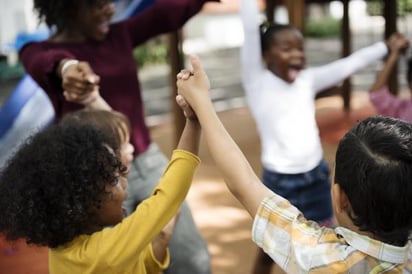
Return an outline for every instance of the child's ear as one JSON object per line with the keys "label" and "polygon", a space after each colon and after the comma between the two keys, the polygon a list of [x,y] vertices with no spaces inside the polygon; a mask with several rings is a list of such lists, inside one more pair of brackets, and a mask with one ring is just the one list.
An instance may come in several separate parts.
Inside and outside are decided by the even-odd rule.
{"label": "child's ear", "polygon": [[332,186],[332,193],[334,201],[335,209],[337,213],[349,212],[347,211],[350,210],[351,206],[347,196],[343,189],[342,189],[338,183],[333,183]]}

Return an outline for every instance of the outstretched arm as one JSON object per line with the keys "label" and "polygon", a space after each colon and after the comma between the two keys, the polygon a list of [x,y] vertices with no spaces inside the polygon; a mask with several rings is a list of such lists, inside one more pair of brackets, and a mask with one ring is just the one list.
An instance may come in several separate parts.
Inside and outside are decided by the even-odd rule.
{"label": "outstretched arm", "polygon": [[177,146],[177,149],[180,149],[188,151],[196,155],[198,155],[200,139],[201,130],[201,126],[195,114],[190,107],[186,102],[182,96],[179,95],[175,97],[177,103],[184,113],[186,120],[185,126],[182,133]]}
{"label": "outstretched arm", "polygon": [[[196,116],[191,109],[189,105],[185,101],[182,96],[178,95],[176,98],[177,103],[183,111],[186,118],[186,124],[183,131],[177,147],[178,149],[182,149],[190,152],[197,155],[198,154],[201,128],[198,121]],[[179,217],[179,212],[171,220],[153,240],[152,242],[152,246],[154,254],[157,259],[162,262],[167,258],[167,248],[174,231],[177,222]]]}
{"label": "outstretched arm", "polygon": [[398,33],[391,36],[388,41],[388,45],[390,52],[382,69],[377,75],[375,81],[371,87],[370,92],[378,91],[388,83],[388,79],[402,52],[409,46],[409,42],[404,35]]}
{"label": "outstretched arm", "polygon": [[252,217],[254,217],[261,202],[264,197],[274,195],[274,193],[264,186],[255,173],[244,155],[229,134],[219,119],[213,107],[209,94],[210,85],[207,76],[203,70],[197,57],[191,57],[191,62],[193,67],[193,71],[185,70],[178,74],[177,87],[178,85],[178,93],[183,96],[190,105],[196,114],[202,128],[204,136],[211,154],[218,168],[222,174],[229,189],[248,211]]}

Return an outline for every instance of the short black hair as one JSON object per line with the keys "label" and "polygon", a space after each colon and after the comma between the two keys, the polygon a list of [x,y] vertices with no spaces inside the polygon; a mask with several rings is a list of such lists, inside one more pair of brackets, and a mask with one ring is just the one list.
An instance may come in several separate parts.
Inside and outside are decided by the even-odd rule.
{"label": "short black hair", "polygon": [[31,137],[8,162],[0,177],[0,208],[2,216],[0,220],[0,232],[4,234],[7,240],[26,239],[27,243],[46,246],[53,248],[69,242],[77,236],[84,233],[85,227],[101,203],[101,198],[107,184],[115,184],[118,178],[126,170],[120,160],[110,148],[117,151],[116,142],[111,138],[92,126],[71,124],[66,126],[55,125]]}
{"label": "short black hair", "polygon": [[261,50],[263,55],[267,50],[271,48],[273,41],[273,37],[279,32],[286,30],[297,30],[297,28],[289,24],[281,24],[266,21],[259,25],[260,32]]}
{"label": "short black hair", "polygon": [[348,197],[353,211],[348,213],[352,220],[361,230],[370,232],[378,239],[390,244],[402,246],[407,243],[412,224],[412,124],[395,118],[376,116],[365,119],[354,127],[343,137],[338,146],[335,162],[335,175],[334,182],[340,185]]}

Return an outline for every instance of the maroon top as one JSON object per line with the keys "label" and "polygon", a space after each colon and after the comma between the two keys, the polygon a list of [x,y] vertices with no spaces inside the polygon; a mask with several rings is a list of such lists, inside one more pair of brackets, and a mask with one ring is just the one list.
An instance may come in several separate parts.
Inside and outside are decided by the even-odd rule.
{"label": "maroon top", "polygon": [[55,109],[57,120],[61,118],[65,113],[80,109],[81,105],[68,102],[64,99],[61,80],[55,73],[55,68],[62,59],[67,58],[88,62],[95,73],[101,77],[100,90],[102,96],[112,108],[125,114],[130,120],[132,129],[131,136],[131,142],[135,148],[135,156],[146,150],[151,141],[148,129],[146,125],[139,81],[137,77],[137,65],[133,56],[133,48],[160,34],[177,30],[192,16],[198,12],[205,2],[218,0],[157,0],[155,4],[130,19],[117,23],[112,24],[106,39],[98,42],[89,40],[81,43],[56,43],[48,41],[30,43],[24,46],[20,52],[20,58],[26,70],[33,78],[47,93]]}

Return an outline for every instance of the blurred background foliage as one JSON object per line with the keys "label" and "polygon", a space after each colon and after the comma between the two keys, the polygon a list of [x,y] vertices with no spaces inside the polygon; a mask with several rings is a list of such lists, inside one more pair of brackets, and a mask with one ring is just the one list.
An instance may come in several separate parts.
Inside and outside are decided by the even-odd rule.
{"label": "blurred background foliage", "polygon": [[[369,15],[374,16],[382,15],[383,7],[384,5],[382,0],[368,0],[367,3],[367,11]],[[408,13],[412,12],[412,0],[390,0],[393,1],[397,1],[398,9],[398,16],[403,16]]]}
{"label": "blurred background foliage", "polygon": [[[136,60],[141,67],[153,64],[163,64],[168,62],[168,43],[164,36],[153,39],[134,49],[134,56]],[[339,36],[341,31],[341,19],[333,17],[326,13],[324,16],[314,18],[309,15],[306,20],[305,26],[303,32],[306,37],[317,38],[331,38]],[[382,0],[367,0],[367,13],[372,16],[382,16],[384,5]],[[392,0],[398,2],[398,16],[404,16],[408,13],[412,13],[412,0]]]}
{"label": "blurred background foliage", "polygon": [[133,54],[135,59],[141,68],[146,65],[153,64],[162,64],[168,62],[168,44],[165,37],[157,37],[159,38],[152,39],[142,45],[135,48]]}
{"label": "blurred background foliage", "polygon": [[309,19],[306,24],[305,22],[304,31],[304,35],[308,37],[319,38],[337,37],[340,33],[341,27],[341,20],[333,17],[331,16],[327,16],[319,19]]}

